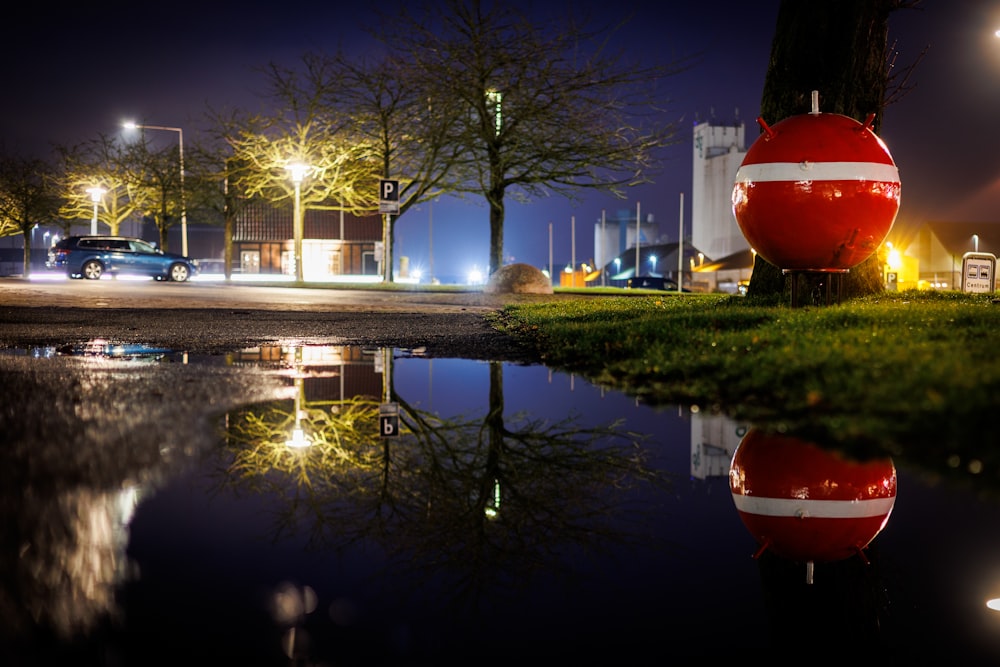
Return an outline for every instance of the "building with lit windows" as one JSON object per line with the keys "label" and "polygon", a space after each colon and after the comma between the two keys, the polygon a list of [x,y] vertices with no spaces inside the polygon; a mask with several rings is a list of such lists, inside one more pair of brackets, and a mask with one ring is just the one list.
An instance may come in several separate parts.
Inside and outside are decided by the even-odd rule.
{"label": "building with lit windows", "polygon": [[[306,209],[303,214],[303,237],[302,250],[304,279],[317,281],[349,277],[365,277],[376,279],[382,275],[382,217],[377,213],[361,216],[330,210]],[[294,252],[293,213],[291,206],[274,206],[266,202],[254,202],[237,215],[233,231],[233,261],[241,274],[274,274],[295,275]]]}

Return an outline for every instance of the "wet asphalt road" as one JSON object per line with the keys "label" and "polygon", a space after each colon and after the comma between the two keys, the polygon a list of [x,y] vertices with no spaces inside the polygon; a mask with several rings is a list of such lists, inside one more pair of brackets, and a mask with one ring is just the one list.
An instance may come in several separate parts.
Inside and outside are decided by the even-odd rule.
{"label": "wet asphalt road", "polygon": [[478,292],[453,293],[259,286],[245,283],[199,282],[181,284],[109,280],[26,280],[19,278],[0,278],[0,347],[80,344],[97,338],[119,343],[138,343],[198,353],[219,353],[267,343],[379,346],[411,349],[420,347],[426,356],[536,362],[538,356],[489,326],[484,315],[513,302],[576,298],[572,296],[488,295]]}

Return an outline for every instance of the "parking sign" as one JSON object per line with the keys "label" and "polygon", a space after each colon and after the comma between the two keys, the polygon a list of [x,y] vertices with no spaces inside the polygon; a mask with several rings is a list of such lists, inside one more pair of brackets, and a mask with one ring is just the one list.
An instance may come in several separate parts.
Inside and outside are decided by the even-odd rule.
{"label": "parking sign", "polygon": [[387,213],[394,214],[399,212],[399,184],[398,180],[381,179],[380,183],[379,204],[379,212],[383,214]]}

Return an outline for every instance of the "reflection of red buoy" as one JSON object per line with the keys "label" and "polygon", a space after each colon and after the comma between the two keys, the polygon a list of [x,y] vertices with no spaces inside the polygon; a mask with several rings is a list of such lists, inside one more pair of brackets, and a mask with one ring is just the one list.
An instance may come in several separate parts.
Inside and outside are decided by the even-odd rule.
{"label": "reflection of red buoy", "polygon": [[894,504],[896,493],[896,474],[893,462],[887,458],[863,462],[851,460],[811,443],[787,436],[769,434],[752,427],[735,451],[730,469],[730,486],[735,505],[743,522],[760,545],[756,558],[766,550],[788,559],[809,564],[845,559],[856,554],[864,558],[863,550],[885,526]]}
{"label": "reflection of red buoy", "polygon": [[732,195],[734,216],[750,246],[767,261],[784,271],[847,271],[872,255],[888,234],[898,212],[900,200],[900,183],[898,171],[885,144],[870,128],[874,114],[863,124],[847,116],[819,112],[815,91],[812,113],[789,117],[771,127],[757,119],[764,132],[749,149],[738,171]]}

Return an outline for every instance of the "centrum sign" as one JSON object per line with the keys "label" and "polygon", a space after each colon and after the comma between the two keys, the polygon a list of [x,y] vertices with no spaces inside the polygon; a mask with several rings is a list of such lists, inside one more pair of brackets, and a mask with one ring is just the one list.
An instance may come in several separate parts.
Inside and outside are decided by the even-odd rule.
{"label": "centrum sign", "polygon": [[963,255],[962,274],[962,292],[989,293],[995,290],[996,257],[990,253],[968,252]]}

